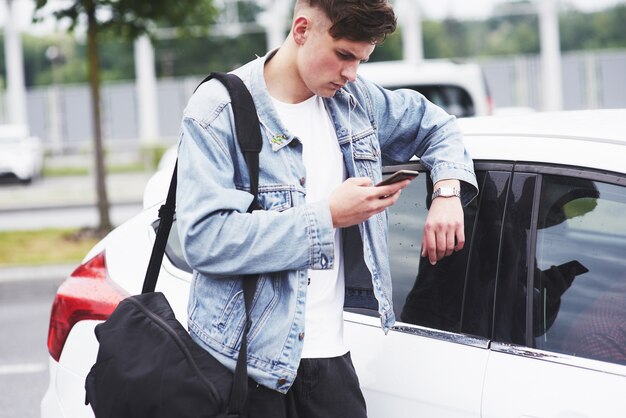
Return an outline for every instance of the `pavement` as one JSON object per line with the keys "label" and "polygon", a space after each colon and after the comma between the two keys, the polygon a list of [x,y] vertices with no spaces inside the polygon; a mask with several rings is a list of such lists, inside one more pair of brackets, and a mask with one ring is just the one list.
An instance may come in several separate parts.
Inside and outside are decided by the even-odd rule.
{"label": "pavement", "polygon": [[72,263],[70,264],[62,264],[31,266],[22,266],[0,267],[0,288],[2,288],[2,284],[5,283],[27,281],[39,281],[60,280],[69,276],[77,267],[77,263]]}
{"label": "pavement", "polygon": [[[95,178],[90,175],[85,176],[64,176],[48,178],[26,185],[13,182],[4,182],[0,184],[0,212],[34,209],[85,206],[93,206],[97,203],[96,185]],[[110,203],[142,203],[143,191],[149,179],[153,173],[147,172],[110,174],[107,177],[107,192]]]}
{"label": "pavement", "polygon": [[[4,217],[16,213],[21,213],[31,210],[57,209],[78,207],[95,206],[97,201],[95,181],[94,176],[70,176],[48,178],[26,185],[10,182],[0,182],[0,216]],[[149,179],[153,173],[145,172],[135,173],[111,174],[107,175],[107,192],[110,204],[128,204],[132,203],[141,204],[143,197],[143,191]],[[57,265],[0,267],[0,283],[12,282],[23,280],[58,280],[67,276],[77,267],[75,263]]]}

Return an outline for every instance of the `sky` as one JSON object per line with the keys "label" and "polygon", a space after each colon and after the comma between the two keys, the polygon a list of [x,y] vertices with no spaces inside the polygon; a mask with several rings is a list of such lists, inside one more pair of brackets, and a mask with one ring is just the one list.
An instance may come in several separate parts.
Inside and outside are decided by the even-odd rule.
{"label": "sky", "polygon": [[[447,17],[453,17],[459,19],[478,19],[487,17],[490,13],[495,5],[507,2],[502,0],[420,0],[423,16],[432,19],[441,19]],[[576,9],[587,12],[601,10],[607,7],[620,3],[625,3],[626,0],[560,0],[559,3],[563,4],[568,3],[575,7]],[[543,0],[535,0],[536,3]]]}
{"label": "sky", "polygon": [[[500,3],[507,2],[507,0],[410,0],[418,2],[420,5],[423,18],[430,19],[442,19],[446,17],[452,17],[460,20],[467,19],[479,19],[487,17],[490,13],[494,6]],[[23,31],[33,34],[44,34],[53,30],[54,26],[51,22],[44,25],[32,25],[31,20],[32,13],[34,6],[34,0],[13,0],[18,8],[18,23]],[[619,3],[626,3],[626,0],[554,0],[563,3],[568,3],[582,11],[593,11],[600,10]],[[6,14],[6,0],[0,0],[0,26],[4,26],[4,21]],[[53,2],[62,0],[50,0]],[[536,2],[544,0],[533,0]]]}

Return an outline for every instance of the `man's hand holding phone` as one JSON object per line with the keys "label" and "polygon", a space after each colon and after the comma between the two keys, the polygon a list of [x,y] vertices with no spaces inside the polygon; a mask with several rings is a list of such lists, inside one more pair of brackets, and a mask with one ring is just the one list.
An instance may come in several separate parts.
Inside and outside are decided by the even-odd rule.
{"label": "man's hand holding phone", "polygon": [[336,189],[332,193],[328,201],[334,228],[338,228],[351,226],[362,222],[368,219],[372,216],[383,211],[397,202],[401,190],[406,187],[417,174],[413,175],[408,175],[406,173],[395,176],[393,181],[385,181],[380,183],[373,187],[370,178],[349,178]]}
{"label": "man's hand holding phone", "polygon": [[[406,181],[406,180],[411,181],[419,175],[419,171],[409,170],[398,170],[391,175],[376,184],[376,188],[384,188],[387,186]],[[391,188],[393,191],[387,194],[384,194],[379,199],[384,199],[390,196],[397,191],[395,188]],[[386,189],[379,190],[385,193]]]}
{"label": "man's hand holding phone", "polygon": [[413,180],[419,175],[419,171],[409,170],[398,170],[380,182],[376,184],[376,187],[379,187],[396,183],[405,180]]}

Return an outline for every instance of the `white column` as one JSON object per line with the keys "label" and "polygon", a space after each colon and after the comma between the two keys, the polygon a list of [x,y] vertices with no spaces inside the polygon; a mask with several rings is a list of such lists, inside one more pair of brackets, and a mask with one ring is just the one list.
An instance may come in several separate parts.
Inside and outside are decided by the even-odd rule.
{"label": "white column", "polygon": [[291,10],[292,2],[289,0],[270,0],[266,11],[260,16],[259,21],[260,24],[265,27],[267,39],[267,51],[280,47],[284,41],[287,30],[288,20],[291,14]]}
{"label": "white column", "polygon": [[510,104],[513,106],[530,107],[530,103],[529,92],[530,90],[528,72],[528,59],[522,55],[518,55],[513,58],[514,67],[514,103]]}
{"label": "white column", "polygon": [[423,48],[422,25],[422,20],[419,5],[417,0],[399,0],[397,3],[396,12],[402,32],[403,58],[405,60],[417,64],[421,63],[424,59]]}
{"label": "white column", "polygon": [[586,99],[585,108],[592,109],[600,108],[600,93],[598,79],[599,81],[599,73],[597,65],[597,55],[593,52],[587,52],[583,54],[585,73]]}
{"label": "white column", "polygon": [[141,145],[153,145],[158,142],[159,138],[158,115],[154,50],[148,36],[144,35],[137,39],[134,44],[136,82],[138,102],[139,136]]}
{"label": "white column", "polygon": [[60,154],[63,152],[62,121],[60,89],[60,88],[56,83],[47,90],[48,125],[47,136],[50,150],[56,154]]}
{"label": "white column", "polygon": [[23,125],[27,126],[26,93],[24,78],[24,71],[22,47],[20,30],[17,24],[17,17],[15,4],[14,0],[4,0],[6,8],[4,27],[4,39],[7,85],[7,97],[8,123]]}
{"label": "white column", "polygon": [[561,63],[558,12],[556,7],[555,0],[539,0],[540,41],[541,43],[541,57],[543,101],[543,110],[562,110],[562,86]]}

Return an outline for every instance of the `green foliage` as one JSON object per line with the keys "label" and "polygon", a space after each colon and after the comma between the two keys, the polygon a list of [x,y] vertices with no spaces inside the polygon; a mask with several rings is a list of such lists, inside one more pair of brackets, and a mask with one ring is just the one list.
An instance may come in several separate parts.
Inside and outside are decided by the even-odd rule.
{"label": "green foliage", "polygon": [[489,32],[485,40],[484,49],[478,53],[481,55],[501,55],[524,54],[538,53],[540,48],[539,42],[538,23],[536,16],[534,19],[530,19],[519,21],[516,25],[508,21],[502,21],[493,31]]}
{"label": "green foliage", "polygon": [[[512,16],[500,14],[484,21],[457,21],[450,19],[443,21],[423,21],[424,54],[426,58],[458,58],[501,55],[532,54],[539,52],[539,26],[537,16],[532,14]],[[200,33],[192,37],[154,41],[158,77],[200,76],[211,70],[229,70],[267,51],[264,33],[245,34],[235,38],[212,36]],[[568,51],[609,48],[626,48],[626,5],[620,4],[597,13],[584,13],[571,9],[564,10],[560,16],[560,35],[562,51]],[[41,38],[25,35],[23,39],[27,86],[50,84],[53,80],[52,65],[45,55],[46,48],[54,44],[62,53],[63,59],[56,63],[54,77],[60,83],[82,83],[87,81],[86,46],[67,34],[58,34],[45,38]],[[132,42],[111,35],[115,32],[109,31],[104,34],[99,43],[101,76],[102,80],[126,80],[134,78],[134,67]],[[371,61],[391,60],[402,58],[401,27],[397,32],[386,39],[372,54]],[[255,2],[239,2],[239,17],[245,21],[253,21],[260,8]],[[0,32],[0,70],[4,71],[4,55]],[[165,1],[153,7],[164,8]],[[191,2],[206,4],[206,0]],[[200,26],[209,28],[206,23]]]}
{"label": "green foliage", "polygon": [[157,72],[158,77],[174,77],[190,75],[204,75],[211,71],[229,71],[253,59],[257,55],[263,55],[266,50],[266,36],[262,34],[244,34],[236,38],[220,37],[202,37],[179,39],[161,40],[154,43]]}
{"label": "green foliage", "polygon": [[69,229],[46,229],[33,231],[0,231],[0,266],[35,265],[79,262],[84,256],[101,238],[87,230]]}
{"label": "green foliage", "polygon": [[[424,52],[426,58],[456,58],[482,56],[525,54],[535,54],[540,52],[539,24],[538,16],[533,14],[507,15],[503,7],[502,13],[483,21],[457,21],[453,19],[447,19],[443,21],[427,21],[423,23]],[[569,51],[626,47],[626,5],[620,4],[602,11],[593,13],[584,13],[573,10],[567,10],[561,13],[559,18],[561,47],[562,52]],[[516,3],[530,3],[526,0]]]}
{"label": "green foliage", "polygon": [[621,4],[603,13],[585,14],[573,10],[563,14],[560,19],[561,43],[563,50],[579,50],[605,48],[622,48],[626,47],[626,4]]}
{"label": "green foliage", "polygon": [[95,12],[96,20],[99,31],[108,32],[127,40],[132,40],[143,34],[152,34],[157,27],[173,27],[178,28],[180,34],[184,35],[194,31],[205,31],[209,23],[213,22],[217,12],[211,0],[161,1],[129,0],[73,0],[59,4],[53,0],[37,0],[34,20],[39,21],[45,17],[44,7],[53,3],[58,7],[52,13],[57,20],[69,22],[70,31],[74,29],[80,24],[85,16]]}
{"label": "green foliage", "polygon": [[451,57],[455,56],[453,52],[452,44],[449,40],[443,24],[439,21],[426,21],[422,23],[423,33],[423,40],[424,56],[429,59],[432,58]]}
{"label": "green foliage", "polygon": [[381,61],[385,61],[401,59],[402,57],[402,41],[401,28],[398,28],[395,33],[392,34],[385,39],[384,42],[376,47],[370,58],[370,62]]}

